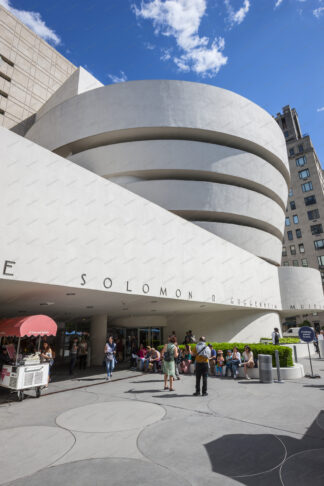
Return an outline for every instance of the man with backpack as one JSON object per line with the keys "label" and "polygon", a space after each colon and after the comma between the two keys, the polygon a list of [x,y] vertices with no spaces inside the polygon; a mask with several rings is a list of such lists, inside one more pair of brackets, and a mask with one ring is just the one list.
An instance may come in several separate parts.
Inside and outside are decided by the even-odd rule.
{"label": "man with backpack", "polygon": [[272,344],[275,345],[279,345],[279,339],[280,337],[279,330],[278,328],[274,328],[274,331],[272,333]]}
{"label": "man with backpack", "polygon": [[207,379],[208,375],[209,359],[211,356],[211,351],[209,347],[206,343],[206,339],[203,335],[199,340],[199,341],[196,345],[195,355],[196,371],[196,392],[192,395],[196,396],[200,396],[200,385],[201,377],[203,382],[202,387],[202,396],[208,396],[207,389]]}

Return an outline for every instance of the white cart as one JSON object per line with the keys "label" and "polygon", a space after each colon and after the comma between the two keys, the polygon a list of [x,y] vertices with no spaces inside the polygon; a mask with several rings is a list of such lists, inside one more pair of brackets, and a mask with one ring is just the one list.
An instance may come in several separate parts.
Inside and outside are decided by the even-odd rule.
{"label": "white cart", "polygon": [[38,336],[40,346],[40,336],[56,335],[57,327],[56,323],[48,316],[40,315],[23,317],[6,319],[0,320],[0,337],[6,336],[9,337],[18,337],[18,342],[15,360],[15,364],[4,364],[0,373],[0,385],[17,393],[19,402],[24,399],[24,391],[32,389],[36,390],[36,397],[41,396],[41,388],[48,384],[49,362],[40,362],[39,354],[19,358],[20,342],[21,338],[25,336],[29,337],[34,336]]}
{"label": "white cart", "polygon": [[41,363],[37,364],[23,365],[3,365],[0,378],[0,384],[1,386],[17,392],[18,398],[19,401],[23,400],[25,390],[35,389],[37,398],[41,395],[41,388],[47,384],[49,371],[49,363]]}

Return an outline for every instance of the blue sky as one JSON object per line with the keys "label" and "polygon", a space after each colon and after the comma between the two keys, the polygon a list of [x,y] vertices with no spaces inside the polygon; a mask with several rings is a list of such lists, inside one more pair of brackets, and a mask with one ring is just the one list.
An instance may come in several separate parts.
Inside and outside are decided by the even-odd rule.
{"label": "blue sky", "polygon": [[324,0],[87,0],[0,0],[0,4],[7,6],[28,25],[77,66],[82,65],[105,84],[121,80],[152,79],[179,79],[207,83],[232,90],[250,99],[275,115],[284,105],[289,104],[297,109],[303,133],[310,133],[322,166],[324,162]]}

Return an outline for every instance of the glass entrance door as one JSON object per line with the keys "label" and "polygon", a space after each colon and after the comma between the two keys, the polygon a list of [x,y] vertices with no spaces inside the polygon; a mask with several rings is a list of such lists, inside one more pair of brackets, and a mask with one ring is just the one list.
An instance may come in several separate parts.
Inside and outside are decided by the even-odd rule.
{"label": "glass entrance door", "polygon": [[151,337],[150,328],[142,328],[138,330],[139,334],[138,335],[138,341],[139,345],[143,343],[144,347],[152,345],[151,344]]}
{"label": "glass entrance door", "polygon": [[155,349],[160,345],[162,344],[162,335],[161,328],[151,328],[151,346],[155,348]]}

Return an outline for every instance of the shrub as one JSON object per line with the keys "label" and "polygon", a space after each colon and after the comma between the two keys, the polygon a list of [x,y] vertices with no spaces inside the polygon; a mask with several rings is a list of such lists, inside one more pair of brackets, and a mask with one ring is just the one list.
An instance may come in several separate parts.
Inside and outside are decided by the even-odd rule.
{"label": "shrub", "polygon": [[[300,339],[295,337],[293,338],[285,337],[283,338],[279,338],[279,343],[282,344],[298,344],[300,343]],[[270,338],[261,338],[260,341],[260,343],[264,342],[272,344],[272,339]]]}
{"label": "shrub", "polygon": [[[213,348],[217,350],[222,350],[225,356],[228,349],[233,349],[233,347],[237,347],[238,351],[242,354],[246,345],[248,345],[251,349],[255,358],[257,358],[259,354],[267,354],[272,356],[272,362],[275,367],[275,351],[277,350],[279,353],[280,367],[289,367],[293,366],[292,351],[290,347],[281,346],[277,346],[270,344],[263,344],[235,343],[219,343],[211,342]],[[191,348],[194,352],[196,344],[192,343]],[[185,349],[185,345],[180,345],[179,348],[181,349]],[[163,348],[163,346],[159,346],[158,349],[160,352]]]}

